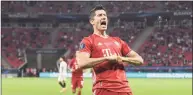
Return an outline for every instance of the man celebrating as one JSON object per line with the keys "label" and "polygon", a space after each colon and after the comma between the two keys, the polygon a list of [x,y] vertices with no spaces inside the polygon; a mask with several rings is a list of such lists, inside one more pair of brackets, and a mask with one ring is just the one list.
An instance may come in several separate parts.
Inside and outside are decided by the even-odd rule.
{"label": "man celebrating", "polygon": [[140,56],[134,51],[122,40],[118,37],[112,37],[107,35],[106,33],[108,22],[107,14],[104,7],[100,5],[91,10],[90,15],[90,23],[91,23],[93,27],[94,33],[88,37],[84,37],[80,44],[80,50],[76,52],[77,66],[79,68],[93,68],[93,94],[96,95],[132,95],[132,92],[127,80],[126,75],[124,68],[124,65],[127,64],[142,65],[143,61],[142,57]]}

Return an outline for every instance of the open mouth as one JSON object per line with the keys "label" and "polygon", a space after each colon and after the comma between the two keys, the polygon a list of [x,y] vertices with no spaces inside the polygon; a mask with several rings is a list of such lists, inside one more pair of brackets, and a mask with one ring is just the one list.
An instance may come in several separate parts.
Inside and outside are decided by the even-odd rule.
{"label": "open mouth", "polygon": [[102,21],[101,24],[102,25],[106,25],[107,24],[106,21]]}

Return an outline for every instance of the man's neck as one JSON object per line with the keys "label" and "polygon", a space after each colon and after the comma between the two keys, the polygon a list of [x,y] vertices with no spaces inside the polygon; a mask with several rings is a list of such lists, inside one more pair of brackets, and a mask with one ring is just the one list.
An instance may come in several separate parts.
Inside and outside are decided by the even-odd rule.
{"label": "man's neck", "polygon": [[95,34],[105,38],[109,36],[106,34],[106,31],[94,31],[93,35],[94,34]]}
{"label": "man's neck", "polygon": [[101,36],[106,36],[107,35],[105,31],[102,32],[98,31],[93,33]]}

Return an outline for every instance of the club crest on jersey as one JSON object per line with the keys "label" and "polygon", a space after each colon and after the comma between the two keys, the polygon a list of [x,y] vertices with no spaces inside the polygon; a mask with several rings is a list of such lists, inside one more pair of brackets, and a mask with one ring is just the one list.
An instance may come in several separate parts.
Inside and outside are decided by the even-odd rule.
{"label": "club crest on jersey", "polygon": [[118,46],[119,46],[121,45],[117,42],[113,42]]}
{"label": "club crest on jersey", "polygon": [[84,43],[80,43],[79,49],[81,49],[85,48],[85,44]]}

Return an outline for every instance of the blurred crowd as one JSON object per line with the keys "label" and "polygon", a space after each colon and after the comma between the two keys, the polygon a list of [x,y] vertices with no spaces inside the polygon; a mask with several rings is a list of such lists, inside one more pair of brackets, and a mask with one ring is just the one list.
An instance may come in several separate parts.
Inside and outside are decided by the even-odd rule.
{"label": "blurred crowd", "polygon": [[192,27],[186,27],[186,28],[178,26],[176,27],[166,26],[164,27],[156,27],[154,31],[149,38],[142,46],[139,50],[140,52],[140,56],[141,54],[145,61],[145,67],[146,65],[151,66],[192,66]]}
{"label": "blurred crowd", "polygon": [[162,10],[167,12],[176,11],[192,11],[192,2],[173,2],[165,1],[160,3],[162,3]]}
{"label": "blurred crowd", "polygon": [[[174,26],[166,24],[161,27],[157,26],[154,31],[145,43],[141,47],[139,50],[140,54],[144,58],[145,62],[144,66],[188,66],[192,64],[192,47],[191,49],[192,43],[192,33],[191,35],[192,28],[188,24],[178,25]],[[50,36],[50,32],[47,30],[39,28],[2,28],[2,49],[3,53],[7,58],[8,60],[12,60],[14,64],[18,64],[17,60],[22,60],[22,50],[26,48],[45,48],[49,44]],[[74,51],[78,49],[80,42],[82,38],[87,36],[92,33],[92,27],[87,23],[82,22],[78,23],[68,24],[66,23],[60,24],[56,31],[57,35],[54,41],[53,48],[65,48],[72,51],[71,54],[75,53]],[[120,23],[116,23],[111,25],[110,28],[109,35],[113,36],[117,36],[128,43],[130,45],[132,45],[132,42],[136,40],[137,36],[146,28],[146,22],[132,22],[120,21]]]}
{"label": "blurred crowd", "polygon": [[49,32],[46,31],[48,30],[37,28],[2,28],[1,31],[2,51],[2,55],[11,63],[14,68],[18,68],[20,65],[24,63],[24,57],[25,49],[28,48],[43,48],[48,43],[49,39]]}
{"label": "blurred crowd", "polygon": [[[27,25],[21,25],[21,27],[15,27],[14,28],[15,24],[9,25],[2,24],[1,33],[2,56],[6,58],[13,68],[19,68],[24,62],[24,56],[26,48],[45,48],[49,47],[58,48],[65,48],[71,51],[71,57],[79,47],[79,44],[82,38],[89,35],[93,33],[92,27],[89,23],[81,22],[77,23],[60,23],[58,27],[53,27],[54,25],[45,23],[45,28],[41,25],[36,24],[35,27],[30,27]],[[187,19],[181,20],[174,20],[165,20],[161,22],[157,21],[155,23],[155,27],[156,27],[148,39],[142,45],[138,51],[145,61],[145,64],[142,66],[192,66],[192,25],[191,20]],[[70,1],[66,2],[58,1],[57,2],[53,1],[28,1],[24,2],[20,1],[3,1],[1,5],[1,13],[28,13],[35,14],[33,13],[46,14],[50,14],[73,13],[87,13],[91,10],[93,6],[97,4],[101,4],[112,14],[128,12],[151,12],[164,11],[168,12],[173,11],[192,11],[192,4],[189,2],[170,2],[166,1],[162,2],[155,2],[151,1],[145,2],[144,1],[136,2],[132,1],[132,2],[125,1],[121,2],[101,2],[97,1],[93,2],[76,2]],[[131,46],[135,40],[146,27],[146,22],[134,21],[122,21],[119,19],[114,23],[109,25],[107,33],[112,36],[119,36],[122,40],[126,41]],[[27,72],[31,70],[25,70]],[[5,68],[3,65],[1,67]],[[54,69],[50,71],[55,71]]]}
{"label": "blurred crowd", "polygon": [[192,4],[188,2],[174,1],[176,2],[167,2],[169,1],[161,2],[146,1],[141,1],[137,2],[133,1],[113,2],[108,1],[99,2],[101,1],[91,1],[87,2],[75,1],[77,2],[71,1],[25,1],[27,2],[19,1],[6,1],[2,2],[1,12],[4,13],[32,13],[30,14],[37,13],[42,14],[42,13],[46,14],[50,14],[72,13],[86,13],[86,14],[91,10],[93,6],[97,4],[101,4],[111,13],[115,13],[134,12],[147,12],[166,11],[190,11],[192,8]]}
{"label": "blurred crowd", "polygon": [[[79,48],[79,44],[83,37],[85,37],[93,33],[92,27],[89,23],[81,22],[79,23],[62,23],[56,28],[40,28],[42,27],[30,28],[26,27],[14,28],[11,26],[2,28],[1,36],[2,42],[2,48],[3,54],[7,60],[11,62],[14,68],[15,67],[19,67],[24,61],[24,50],[27,48],[46,48],[51,44],[53,48],[65,48],[72,51],[71,54],[74,54],[77,49]],[[134,41],[137,36],[145,27],[145,23],[143,22],[122,22],[118,24],[117,23],[110,25],[110,30],[108,33],[112,36],[118,36],[122,39],[130,44]],[[52,40],[54,34],[57,37],[54,37],[54,40]]]}

